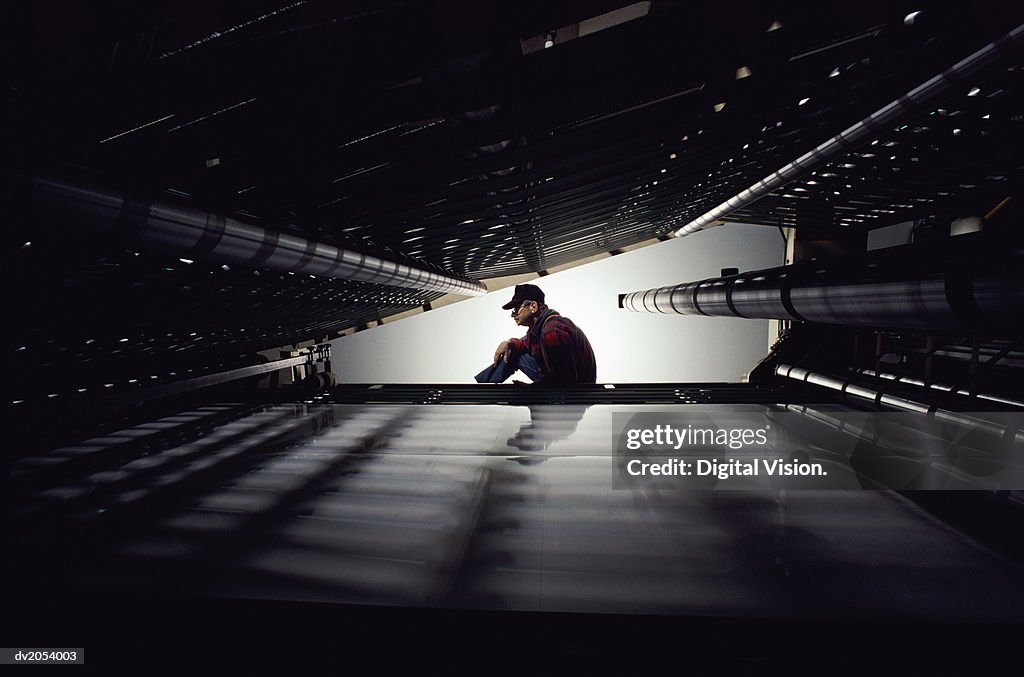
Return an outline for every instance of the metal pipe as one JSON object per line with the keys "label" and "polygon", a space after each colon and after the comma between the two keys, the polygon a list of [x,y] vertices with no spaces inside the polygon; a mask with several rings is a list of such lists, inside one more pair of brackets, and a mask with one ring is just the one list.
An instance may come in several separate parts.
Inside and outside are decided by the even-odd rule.
{"label": "metal pipe", "polygon": [[1008,431],[1004,424],[939,408],[933,405],[892,395],[869,387],[849,379],[812,371],[784,363],[776,366],[774,371],[775,375],[824,387],[865,403],[870,402],[877,410],[888,408],[927,415],[933,420],[961,425],[997,437],[1003,437],[1010,433],[1015,444],[1024,443],[1024,433],[1016,429]]}
{"label": "metal pipe", "polygon": [[943,251],[932,248],[923,257],[917,249],[908,256],[880,255],[825,263],[809,262],[620,295],[620,307],[633,311],[695,315],[794,320],[832,324],[946,331],[1004,330],[1013,333],[1020,333],[1019,319],[1024,313],[1024,259],[1019,246],[989,247],[982,240],[958,241]]}
{"label": "metal pipe", "polygon": [[187,256],[219,263],[229,263],[332,278],[356,280],[399,287],[480,297],[488,291],[482,283],[412,267],[261,227],[229,217],[166,203],[134,201],[122,194],[93,186],[82,186],[56,180],[37,178],[34,182],[33,199],[37,206],[75,216],[75,228],[87,228],[95,232],[126,236],[133,246],[166,255]]}
{"label": "metal pipe", "polygon": [[123,392],[108,399],[119,404],[151,401],[242,379],[265,374],[282,369],[299,365],[310,364],[314,358],[310,352],[297,357],[287,358],[269,362],[196,377],[150,387],[137,391]]}
{"label": "metal pipe", "polygon": [[[971,393],[967,390],[958,388],[952,384],[930,383],[909,377],[867,369],[855,369],[855,373],[884,380],[889,380],[895,383],[906,384],[923,389],[930,389],[938,391],[967,397],[971,397]],[[988,393],[975,393],[976,398],[1017,407],[1024,409],[1024,401],[1016,400]]]}
{"label": "metal pipe", "polygon": [[720,218],[765,196],[773,190],[865,143],[900,120],[916,113],[945,93],[952,87],[960,86],[986,68],[996,63],[1019,47],[1024,38],[1024,23],[996,41],[985,46],[941,73],[933,77],[898,99],[891,102],[810,151],[678,229],[673,235],[681,237],[702,229]]}

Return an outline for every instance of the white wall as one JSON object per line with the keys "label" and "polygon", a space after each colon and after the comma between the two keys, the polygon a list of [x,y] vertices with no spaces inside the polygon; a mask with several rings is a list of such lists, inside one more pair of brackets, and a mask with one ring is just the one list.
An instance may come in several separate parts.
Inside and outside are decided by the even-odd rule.
{"label": "white wall", "polygon": [[[721,268],[734,267],[746,271],[783,265],[784,241],[775,227],[728,224],[532,280],[545,292],[548,305],[574,321],[588,335],[596,355],[598,383],[727,381],[738,382],[768,351],[768,321],[636,313],[617,308],[618,294],[718,276]],[[499,341],[525,333],[501,307],[512,297],[512,287],[460,302],[332,341],[333,367],[341,383],[473,383],[473,376],[488,364]]]}

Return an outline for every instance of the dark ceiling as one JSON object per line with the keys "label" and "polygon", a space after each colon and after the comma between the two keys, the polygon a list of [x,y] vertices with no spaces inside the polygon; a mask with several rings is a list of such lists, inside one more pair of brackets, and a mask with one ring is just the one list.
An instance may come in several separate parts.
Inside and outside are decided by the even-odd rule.
{"label": "dark ceiling", "polygon": [[[8,109],[21,124],[8,126],[9,227],[4,256],[15,277],[17,326],[14,338],[22,400],[177,377],[175,371],[241,364],[255,351],[318,338],[434,301],[441,293],[234,264],[135,247],[123,232],[101,236],[32,198],[34,179],[50,177],[258,225],[264,229],[470,280],[537,272],[667,235],[1014,28],[1024,19],[1024,11],[993,1],[923,8],[914,3],[652,2],[646,16],[572,39],[585,19],[625,6],[626,2],[345,2],[268,0],[262,2],[32,3],[29,49],[16,55],[25,67],[8,80]],[[768,226],[793,226],[804,238],[843,239],[892,223],[984,214],[1021,185],[1023,63],[1019,49],[969,82],[954,82],[934,104],[729,217]],[[553,31],[554,47],[533,49]]]}

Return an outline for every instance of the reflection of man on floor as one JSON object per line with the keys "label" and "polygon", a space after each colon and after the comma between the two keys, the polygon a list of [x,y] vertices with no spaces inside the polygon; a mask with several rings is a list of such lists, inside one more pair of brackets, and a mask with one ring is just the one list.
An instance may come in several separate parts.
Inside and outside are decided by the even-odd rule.
{"label": "reflection of man on floor", "polygon": [[516,324],[529,328],[524,338],[513,338],[499,344],[494,354],[493,364],[476,376],[478,382],[500,383],[508,379],[517,369],[523,371],[536,385],[561,386],[596,382],[596,362],[592,348],[585,334],[571,321],[546,305],[544,292],[532,284],[516,285],[512,300],[502,308],[511,311]]}
{"label": "reflection of man on floor", "polygon": [[588,405],[528,405],[531,416],[531,421],[523,425],[515,436],[507,440],[506,445],[525,451],[538,451],[545,450],[554,443],[567,438],[575,432],[580,421],[588,409]]}

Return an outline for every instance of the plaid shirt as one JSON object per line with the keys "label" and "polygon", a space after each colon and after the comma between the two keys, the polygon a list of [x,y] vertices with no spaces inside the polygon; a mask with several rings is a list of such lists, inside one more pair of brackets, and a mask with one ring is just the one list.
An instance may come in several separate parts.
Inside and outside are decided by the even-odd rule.
{"label": "plaid shirt", "polygon": [[538,317],[526,335],[520,339],[513,338],[508,341],[514,355],[531,354],[541,366],[542,378],[536,384],[556,386],[596,382],[596,361],[591,345],[584,333],[570,320],[551,309],[546,309]]}

